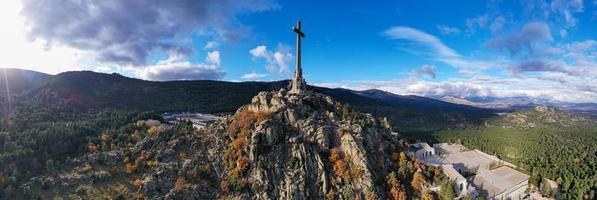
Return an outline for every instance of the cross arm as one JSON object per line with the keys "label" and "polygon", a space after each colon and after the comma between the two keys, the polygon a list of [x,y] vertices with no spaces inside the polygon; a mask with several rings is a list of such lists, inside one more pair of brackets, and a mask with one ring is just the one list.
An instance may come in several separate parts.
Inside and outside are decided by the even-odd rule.
{"label": "cross arm", "polygon": [[301,30],[296,27],[292,27],[292,30],[300,36],[303,37],[307,36],[301,31]]}

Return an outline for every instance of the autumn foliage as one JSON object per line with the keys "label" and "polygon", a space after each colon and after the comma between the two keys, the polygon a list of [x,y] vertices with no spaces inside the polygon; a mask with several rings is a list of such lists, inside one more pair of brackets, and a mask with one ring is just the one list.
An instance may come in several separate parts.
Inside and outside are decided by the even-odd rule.
{"label": "autumn foliage", "polygon": [[256,123],[260,123],[268,118],[271,114],[271,113],[263,111],[255,112],[244,109],[246,110],[239,111],[235,116],[236,118],[229,124],[228,131],[229,135],[234,135],[241,131],[248,130],[252,129],[252,128]]}
{"label": "autumn foliage", "polygon": [[341,149],[337,148],[332,148],[331,153],[329,158],[332,163],[333,168],[333,172],[334,172],[336,176],[343,177],[341,178],[345,181],[349,181],[351,176],[350,177],[350,172],[347,163],[341,158],[343,158],[343,154]]}
{"label": "autumn foliage", "polygon": [[233,149],[238,151],[239,150],[242,148],[246,141],[246,139],[244,138],[238,138],[232,141],[232,145]]}
{"label": "autumn foliage", "polygon": [[142,184],[143,184],[141,179],[135,179],[135,181],[133,183],[134,186],[138,188],[142,186]]}
{"label": "autumn foliage", "polygon": [[414,175],[412,181],[411,180],[411,185],[415,191],[420,192],[422,191],[423,184],[425,183],[425,179],[423,175],[420,171],[417,171]]}
{"label": "autumn foliage", "polygon": [[388,175],[387,180],[387,184],[389,189],[388,196],[391,200],[406,200],[407,198],[407,194],[405,188],[401,185],[394,172],[393,172]]}

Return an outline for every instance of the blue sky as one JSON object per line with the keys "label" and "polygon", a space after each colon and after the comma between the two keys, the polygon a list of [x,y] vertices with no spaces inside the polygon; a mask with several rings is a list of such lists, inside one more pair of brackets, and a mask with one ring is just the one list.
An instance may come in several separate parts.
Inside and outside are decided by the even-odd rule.
{"label": "blue sky", "polygon": [[[300,18],[306,35],[303,44],[303,66],[308,83],[328,87],[342,87],[359,90],[380,89],[400,94],[412,94],[435,97],[454,96],[462,98],[523,96],[568,102],[597,102],[597,0],[473,1],[312,1],[228,0],[199,2],[182,0],[177,2],[117,1],[44,1],[25,0],[15,3],[2,3],[5,21],[11,29],[2,33],[3,43],[9,43],[0,52],[10,58],[0,62],[0,67],[18,67],[53,73],[74,70],[90,70],[102,72],[117,72],[128,76],[151,80],[200,79],[212,79],[232,81],[264,81],[288,79],[293,71],[295,36],[289,28]],[[27,39],[21,43],[19,36]]]}

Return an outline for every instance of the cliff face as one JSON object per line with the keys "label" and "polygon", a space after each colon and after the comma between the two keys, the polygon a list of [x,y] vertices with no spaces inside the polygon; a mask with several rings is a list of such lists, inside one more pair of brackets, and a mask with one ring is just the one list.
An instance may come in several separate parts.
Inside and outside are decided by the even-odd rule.
{"label": "cliff face", "polygon": [[[375,191],[384,191],[382,187],[386,174],[391,165],[390,150],[398,144],[398,138],[392,135],[388,125],[375,119],[371,115],[354,112],[327,96],[310,92],[300,95],[290,94],[283,90],[273,92],[262,92],[253,98],[251,103],[238,109],[235,115],[227,119],[228,124],[218,124],[211,128],[215,132],[226,131],[231,142],[230,147],[224,154],[225,171],[222,178],[223,182],[222,187],[227,189],[226,184],[233,184],[242,186],[245,181],[251,186],[241,187],[234,191],[223,191],[228,197],[237,196],[251,197],[257,199],[322,199],[327,196],[385,196]],[[248,118],[255,118],[248,120],[254,126],[244,126]]]}

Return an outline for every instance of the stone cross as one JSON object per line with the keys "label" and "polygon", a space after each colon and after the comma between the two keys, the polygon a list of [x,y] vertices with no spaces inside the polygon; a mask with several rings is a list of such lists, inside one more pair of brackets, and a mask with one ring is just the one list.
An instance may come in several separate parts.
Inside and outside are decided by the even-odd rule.
{"label": "stone cross", "polygon": [[301,22],[302,21],[298,20],[296,26],[292,28],[292,31],[296,33],[297,34],[296,53],[296,67],[294,76],[290,84],[290,93],[297,94],[302,94],[305,90],[306,92],[306,83],[303,77],[302,78],[301,57],[301,39],[306,35],[302,32],[301,27]]}

